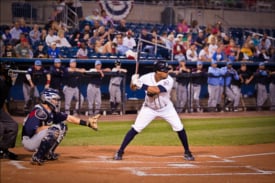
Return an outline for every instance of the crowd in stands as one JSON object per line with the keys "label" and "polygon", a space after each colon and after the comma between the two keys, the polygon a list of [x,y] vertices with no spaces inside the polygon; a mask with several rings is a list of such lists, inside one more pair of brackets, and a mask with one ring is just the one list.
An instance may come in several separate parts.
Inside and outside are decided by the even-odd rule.
{"label": "crowd in stands", "polygon": [[[226,32],[223,27],[221,21],[213,25],[203,26],[199,26],[197,21],[192,21],[190,26],[185,19],[180,20],[178,24],[170,26],[165,29],[159,29],[159,25],[147,24],[141,24],[137,27],[123,19],[117,22],[108,17],[104,10],[94,9],[91,15],[82,18],[78,29],[68,29],[65,25],[54,20],[50,20],[43,28],[36,24],[31,27],[26,26],[25,20],[21,18],[14,22],[13,26],[2,26],[1,44],[1,57],[34,58],[48,58],[52,59],[69,58],[87,59],[88,58],[127,58],[132,59],[137,57],[136,51],[141,51],[140,56],[146,55],[145,59],[153,58],[153,60],[160,58],[168,60],[174,59],[178,61],[180,66],[185,67],[185,62],[196,62],[200,66],[204,62],[211,62],[211,67],[219,62],[226,62],[230,64],[237,62],[247,61],[263,63],[264,62],[275,62],[275,48],[266,32],[261,36],[256,33],[246,35],[242,41],[236,39],[231,32]],[[215,72],[219,73],[219,77],[224,77],[223,71],[214,67]],[[269,71],[263,70],[263,77],[269,77]],[[187,73],[192,72],[192,69],[187,69]],[[216,100],[215,106],[208,105],[213,108],[218,104]],[[228,65],[224,70],[231,69]],[[137,49],[140,42],[140,50]],[[176,104],[181,106],[183,108],[182,104]],[[179,83],[184,84],[181,80]],[[234,74],[238,73],[234,70]],[[187,89],[187,85],[183,88]],[[181,99],[176,100],[181,102]]]}

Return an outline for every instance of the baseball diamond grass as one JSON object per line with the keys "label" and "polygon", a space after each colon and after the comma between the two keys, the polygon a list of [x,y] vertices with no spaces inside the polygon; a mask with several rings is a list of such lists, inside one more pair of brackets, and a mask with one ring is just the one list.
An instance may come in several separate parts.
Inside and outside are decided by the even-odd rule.
{"label": "baseball diamond grass", "polygon": [[[184,119],[183,122],[188,135],[190,145],[193,146],[239,145],[271,143],[275,142],[275,119],[274,115],[269,117],[249,117],[217,119]],[[61,145],[66,146],[102,145],[120,145],[125,135],[130,128],[133,121],[129,122],[99,122],[99,131],[97,132],[85,127],[76,125],[69,124],[69,129],[67,134]],[[132,141],[131,145],[164,146],[174,146],[181,145],[176,133],[173,132],[169,124],[162,120],[155,120],[140,134]],[[21,146],[20,142],[22,126],[20,124],[20,128],[17,142],[17,146]]]}

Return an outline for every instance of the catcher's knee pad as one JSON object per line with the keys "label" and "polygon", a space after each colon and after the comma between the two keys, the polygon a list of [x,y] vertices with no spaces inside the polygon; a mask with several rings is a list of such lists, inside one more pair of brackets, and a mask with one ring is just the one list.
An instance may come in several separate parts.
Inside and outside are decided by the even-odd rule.
{"label": "catcher's knee pad", "polygon": [[65,123],[62,123],[53,125],[49,128],[49,132],[52,133],[55,138],[55,140],[59,143],[63,140],[64,136],[65,136],[68,129],[67,125]]}

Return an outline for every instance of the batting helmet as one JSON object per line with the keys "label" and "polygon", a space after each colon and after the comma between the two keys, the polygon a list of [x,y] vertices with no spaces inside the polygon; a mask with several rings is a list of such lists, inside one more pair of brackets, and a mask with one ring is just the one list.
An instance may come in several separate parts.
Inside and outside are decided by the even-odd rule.
{"label": "batting helmet", "polygon": [[154,64],[154,71],[156,72],[157,71],[164,72],[168,72],[169,70],[168,63],[164,61],[156,61]]}
{"label": "batting helmet", "polygon": [[46,88],[48,89],[43,90],[40,96],[40,99],[43,104],[45,104],[49,105],[49,106],[53,111],[58,112],[60,108],[60,100],[61,98],[59,94],[59,91],[55,89],[50,88]]}

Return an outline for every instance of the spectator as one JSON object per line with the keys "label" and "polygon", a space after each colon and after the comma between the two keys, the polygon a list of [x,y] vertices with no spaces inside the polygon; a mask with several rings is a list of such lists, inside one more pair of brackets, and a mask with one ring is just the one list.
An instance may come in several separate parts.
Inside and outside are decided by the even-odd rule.
{"label": "spectator", "polygon": [[[37,86],[40,85],[44,84],[44,87],[47,88],[49,87],[50,81],[50,75],[46,69],[42,66],[42,62],[40,60],[36,60],[34,63],[34,66],[30,67],[27,72],[25,76],[25,79],[23,85],[23,91],[25,103],[24,107],[24,111],[27,112],[29,111],[32,104],[36,103],[35,100],[38,100],[39,96],[39,92]],[[46,80],[46,84],[45,82]]]}
{"label": "spectator", "polygon": [[14,49],[12,44],[11,43],[7,43],[5,47],[5,48],[4,52],[3,57],[8,57],[9,58],[16,57],[16,53]]}
{"label": "spectator", "polygon": [[208,37],[207,43],[212,44],[218,44],[218,30],[216,29],[212,29],[211,33]]}
{"label": "spectator", "polygon": [[187,61],[191,61],[194,62],[198,61],[198,57],[196,49],[196,45],[193,43],[191,44],[189,49],[187,49],[186,54]]}
{"label": "spectator", "polygon": [[265,48],[261,48],[260,52],[258,56],[258,59],[261,61],[267,61],[271,58],[270,57],[266,49]]}
{"label": "spectator", "polygon": [[79,47],[80,46],[81,34],[79,31],[75,31],[72,36],[70,40],[70,43],[72,47]]}
{"label": "spectator", "polygon": [[226,61],[226,57],[223,51],[223,46],[221,45],[217,48],[216,53],[215,51],[212,57],[212,60],[219,62],[220,61]]}
{"label": "spectator", "polygon": [[112,43],[111,41],[110,43],[110,41],[105,44],[104,43],[103,45],[104,41],[103,39],[97,39],[95,45],[95,53],[102,54],[113,54]]}
{"label": "spectator", "polygon": [[58,33],[57,39],[56,42],[57,42],[56,46],[60,48],[61,47],[66,47],[70,48],[71,46],[64,34],[64,31],[60,30]]}
{"label": "spectator", "polygon": [[35,43],[40,41],[40,38],[41,34],[39,30],[39,26],[36,24],[34,24],[33,28],[29,33],[29,35],[31,42],[32,45],[35,45]]}
{"label": "spectator", "polygon": [[206,43],[205,40],[204,31],[203,30],[199,30],[199,31],[198,35],[195,41],[195,43],[197,47],[197,52],[199,53],[204,47]]}
{"label": "spectator", "polygon": [[13,28],[10,30],[11,38],[12,40],[11,41],[13,45],[17,45],[15,44],[19,43],[20,39],[20,34],[22,33],[22,29],[21,31],[19,23],[17,20],[14,24]]}
{"label": "spectator", "polygon": [[93,33],[89,24],[88,24],[86,25],[85,25],[82,33],[81,34],[80,38],[87,42],[88,44],[88,40],[93,36]]}
{"label": "spectator", "polygon": [[89,21],[93,26],[96,20],[97,21],[102,22],[102,18],[100,14],[99,9],[95,8],[97,9],[95,9],[92,11],[92,15],[87,16],[85,19],[85,20]]}
{"label": "spectator", "polygon": [[185,19],[184,19],[180,20],[180,21],[177,25],[177,32],[180,33],[184,33],[182,34],[187,33],[189,32],[189,28]]}
{"label": "spectator", "polygon": [[203,49],[199,52],[199,58],[198,59],[199,61],[208,62],[212,61],[212,59],[213,58],[209,57],[209,46],[210,45],[206,44]]}
{"label": "spectator", "polygon": [[257,47],[259,46],[260,42],[259,35],[257,33],[253,33],[252,36],[251,40],[252,40],[254,46]]}
{"label": "spectator", "polygon": [[55,20],[59,22],[62,21],[64,11],[66,4],[65,5],[65,0],[57,0],[57,4],[54,9],[52,13],[50,18],[51,20]]}
{"label": "spectator", "polygon": [[47,35],[47,30],[44,28],[41,30],[40,41],[46,44],[46,38],[48,34]]}
{"label": "spectator", "polygon": [[173,53],[176,60],[177,58],[177,60],[183,57],[185,58],[186,51],[184,47],[182,47],[184,46],[180,44],[180,42],[179,38],[176,38],[175,41],[175,43],[173,47]]}
{"label": "spectator", "polygon": [[83,18],[83,13],[82,2],[81,4],[80,0],[71,0],[72,2],[72,10],[76,13],[79,20],[82,20]]}
{"label": "spectator", "polygon": [[7,27],[5,27],[4,32],[2,35],[2,41],[3,39],[5,46],[7,43],[11,43],[12,37],[10,33],[10,29],[7,25]]}
{"label": "spectator", "polygon": [[86,43],[83,41],[81,41],[80,46],[76,54],[76,57],[81,59],[85,59],[88,58],[88,51]]}
{"label": "spectator", "polygon": [[26,34],[24,35],[29,35],[29,30],[30,32],[29,27],[26,26],[26,23],[24,18],[20,18],[18,21],[20,29],[21,29],[22,33]]}
{"label": "spectator", "polygon": [[240,51],[241,51],[240,60],[247,61],[252,59],[253,55],[253,53],[250,47],[249,48],[249,43],[245,42],[243,45],[243,46]]}
{"label": "spectator", "polygon": [[44,47],[44,43],[42,42],[41,41],[38,45],[38,47],[35,51],[33,57],[36,58],[48,58],[47,52],[46,51]]}
{"label": "spectator", "polygon": [[52,42],[50,48],[49,46],[48,50],[47,54],[48,52],[48,57],[51,58],[61,58],[59,47],[58,49],[55,42]]}
{"label": "spectator", "polygon": [[133,50],[134,47],[136,47],[136,43],[135,39],[131,36],[133,35],[132,30],[131,32],[130,30],[126,32],[126,37],[123,38],[123,45],[128,47],[129,49]]}
{"label": "spectator", "polygon": [[166,47],[169,51],[173,50],[174,38],[174,34],[172,33],[170,33],[167,38],[168,39],[164,39],[163,42],[164,42]]}
{"label": "spectator", "polygon": [[54,31],[51,27],[48,31],[48,33],[45,40],[46,41],[46,45],[49,47],[50,47],[52,42],[59,43],[58,38],[55,34],[54,36]]}
{"label": "spectator", "polygon": [[198,22],[197,20],[192,20],[190,29],[189,30],[190,33],[194,34],[198,34],[199,33]]}
{"label": "spectator", "polygon": [[271,47],[270,52],[270,57],[269,62],[275,62],[275,47]]}
{"label": "spectator", "polygon": [[212,58],[214,53],[215,53],[218,48],[218,44],[217,46],[215,37],[212,37],[210,41],[210,43],[208,49],[209,54],[209,58]]}
{"label": "spectator", "polygon": [[266,50],[270,49],[271,45],[271,42],[269,38],[268,37],[267,33],[265,32],[263,35],[262,39],[259,41],[263,42],[264,47]]}
{"label": "spectator", "polygon": [[126,26],[126,20],[125,19],[121,19],[119,22],[119,24],[116,30],[117,30],[118,32],[125,33],[129,30],[128,29]]}
{"label": "spectator", "polygon": [[4,54],[5,50],[5,46],[1,36],[0,37],[0,56],[1,58]]}
{"label": "spectator", "polygon": [[16,57],[21,58],[32,58],[32,54],[30,48],[29,49],[29,44],[27,39],[23,39],[22,38],[21,43],[17,44],[15,47],[15,49]]}
{"label": "spectator", "polygon": [[101,21],[104,26],[106,26],[110,27],[114,26],[114,23],[111,17],[107,15],[106,11],[105,10],[101,10],[101,13],[102,21]]}

